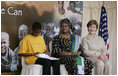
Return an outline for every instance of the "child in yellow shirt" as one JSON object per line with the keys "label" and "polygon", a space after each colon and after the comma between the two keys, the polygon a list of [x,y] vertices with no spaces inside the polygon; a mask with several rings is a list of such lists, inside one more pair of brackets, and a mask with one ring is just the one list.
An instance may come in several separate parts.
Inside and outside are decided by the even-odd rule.
{"label": "child in yellow shirt", "polygon": [[42,36],[39,35],[41,31],[41,24],[38,22],[34,22],[32,26],[32,33],[27,35],[27,36],[24,37],[21,43],[18,54],[21,56],[25,56],[26,62],[28,64],[38,64],[43,65],[43,74],[46,75],[50,75],[51,64],[53,67],[53,71],[55,72],[52,72],[56,75],[59,75],[60,73],[60,66],[59,61],[55,60],[56,61],[51,61],[47,59],[39,58],[35,55],[40,54],[44,54],[42,53],[50,54],[48,53],[50,52],[46,51],[46,47],[45,42]]}

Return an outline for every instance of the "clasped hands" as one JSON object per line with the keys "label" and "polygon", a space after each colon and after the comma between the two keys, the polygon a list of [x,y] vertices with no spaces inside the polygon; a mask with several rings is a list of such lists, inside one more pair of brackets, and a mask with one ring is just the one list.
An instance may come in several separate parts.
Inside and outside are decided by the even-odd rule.
{"label": "clasped hands", "polygon": [[63,52],[58,55],[69,55],[76,56],[80,56],[81,52],[82,51],[77,51],[79,52],[71,52],[73,53],[67,52]]}
{"label": "clasped hands", "polygon": [[105,55],[102,55],[98,56],[93,56],[103,61],[105,60]]}

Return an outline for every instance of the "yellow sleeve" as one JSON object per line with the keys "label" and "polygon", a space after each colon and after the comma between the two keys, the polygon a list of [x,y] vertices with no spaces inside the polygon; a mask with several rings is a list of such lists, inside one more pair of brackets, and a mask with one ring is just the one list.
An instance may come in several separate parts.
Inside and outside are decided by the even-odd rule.
{"label": "yellow sleeve", "polygon": [[18,54],[25,53],[27,53],[28,50],[28,46],[26,37],[24,38],[23,39],[21,42],[19,49]]}

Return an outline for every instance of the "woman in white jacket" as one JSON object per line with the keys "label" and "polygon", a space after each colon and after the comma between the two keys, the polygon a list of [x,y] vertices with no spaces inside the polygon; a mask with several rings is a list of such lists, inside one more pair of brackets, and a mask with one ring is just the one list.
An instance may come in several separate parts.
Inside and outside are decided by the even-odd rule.
{"label": "woman in white jacket", "polygon": [[103,74],[107,75],[111,74],[111,64],[110,63],[105,56],[106,56],[106,50],[107,50],[105,46],[105,42],[104,42],[103,38],[97,35],[96,36],[96,32],[98,28],[98,24],[96,20],[90,20],[87,25],[88,30],[89,34],[85,37],[84,37],[82,41],[82,45],[84,50],[84,52],[87,58],[91,61],[92,61],[93,65],[94,63],[95,69],[95,74],[100,75],[105,75]]}

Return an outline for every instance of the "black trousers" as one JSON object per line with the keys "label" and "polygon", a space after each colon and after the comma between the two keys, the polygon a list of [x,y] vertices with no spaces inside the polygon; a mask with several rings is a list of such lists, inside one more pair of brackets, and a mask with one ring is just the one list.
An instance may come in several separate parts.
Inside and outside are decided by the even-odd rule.
{"label": "black trousers", "polygon": [[51,65],[53,68],[53,74],[56,75],[60,75],[60,64],[59,60],[51,60],[40,58],[38,58],[35,63],[35,64],[39,64],[43,66],[43,75],[50,75],[51,73]]}

